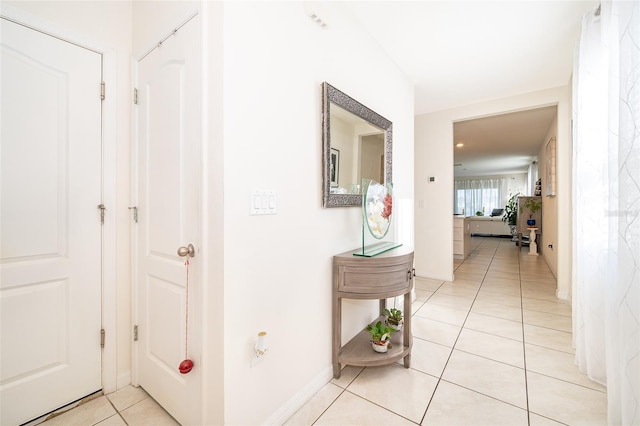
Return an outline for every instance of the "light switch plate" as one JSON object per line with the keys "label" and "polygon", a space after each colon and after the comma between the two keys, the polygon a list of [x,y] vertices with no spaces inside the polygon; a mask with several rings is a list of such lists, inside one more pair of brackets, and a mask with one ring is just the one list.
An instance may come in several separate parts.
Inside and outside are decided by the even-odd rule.
{"label": "light switch plate", "polygon": [[277,196],[276,191],[272,190],[253,190],[251,194],[250,203],[251,203],[250,212],[251,215],[270,215],[277,214]]}

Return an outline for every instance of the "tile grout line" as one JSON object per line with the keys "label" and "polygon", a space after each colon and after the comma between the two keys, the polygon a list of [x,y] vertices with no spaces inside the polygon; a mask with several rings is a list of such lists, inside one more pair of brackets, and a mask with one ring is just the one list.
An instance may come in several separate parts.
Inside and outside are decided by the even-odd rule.
{"label": "tile grout line", "polygon": [[[116,412],[116,413],[124,423],[125,425],[129,426],[128,422],[125,420],[121,413],[110,399],[109,399],[106,394],[105,397],[109,403],[114,409]],[[93,426],[99,425],[100,422],[95,425]],[[101,422],[105,420],[107,419],[103,419]],[[112,417],[114,416],[111,416],[108,418]]]}
{"label": "tile grout line", "polygon": [[520,306],[522,334],[523,363],[524,370],[525,388],[526,405],[527,419],[527,424],[530,426],[531,424],[530,412],[529,397],[528,380],[526,356],[525,326],[524,317],[524,311],[522,291],[522,281],[521,258],[521,248],[522,247],[518,246],[518,271],[520,295]]}
{"label": "tile grout line", "polygon": [[[451,348],[451,350],[447,359],[438,378],[436,385],[423,414],[420,424],[423,423],[427,413],[440,384],[443,375],[450,360],[456,345],[461,334],[465,324],[471,312],[472,307],[476,300],[479,292],[485,279],[496,252],[497,250],[497,246],[490,261],[487,266],[481,282],[478,288],[471,304],[468,309],[465,319],[460,327],[460,330]],[[470,254],[471,254],[480,248],[484,244],[486,240],[482,240],[474,249]],[[459,267],[464,263],[464,259],[459,266]],[[415,315],[413,312],[411,316]]]}
{"label": "tile grout line", "polygon": [[[345,386],[344,388],[334,383],[334,385],[343,389],[339,393],[323,411],[318,416],[311,424],[312,426],[320,420],[320,419],[338,399],[346,392],[348,387],[358,378],[367,367],[363,367]],[[352,392],[348,392],[352,394]],[[331,383],[332,381],[328,382]]]}
{"label": "tile grout line", "polygon": [[[394,415],[402,418],[414,424],[419,425],[421,423],[417,423],[403,415],[393,411],[387,407],[383,406],[378,403],[374,401],[372,401],[362,396],[345,389],[345,392],[347,392],[356,397],[364,400],[379,407],[388,412],[393,414]],[[364,367],[367,368],[369,367]]]}

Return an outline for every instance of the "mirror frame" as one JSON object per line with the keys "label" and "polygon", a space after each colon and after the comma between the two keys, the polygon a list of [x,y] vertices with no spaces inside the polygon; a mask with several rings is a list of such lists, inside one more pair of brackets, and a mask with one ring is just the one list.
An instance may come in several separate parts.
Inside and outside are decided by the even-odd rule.
{"label": "mirror frame", "polygon": [[331,194],[330,189],[330,154],[331,144],[330,131],[331,127],[330,108],[332,104],[336,105],[361,118],[383,131],[385,143],[385,173],[385,182],[379,182],[383,184],[392,182],[392,141],[393,137],[392,122],[388,120],[326,82],[322,82],[323,131],[323,208],[339,207],[362,206],[362,194]]}

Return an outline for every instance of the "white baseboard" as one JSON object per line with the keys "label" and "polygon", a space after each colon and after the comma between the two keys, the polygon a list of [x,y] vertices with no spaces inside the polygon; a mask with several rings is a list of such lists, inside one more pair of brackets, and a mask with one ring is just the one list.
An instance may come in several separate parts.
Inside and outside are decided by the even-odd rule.
{"label": "white baseboard", "polygon": [[559,299],[571,302],[571,300],[569,300],[569,296],[568,291],[560,291],[558,288],[556,291],[556,295]]}
{"label": "white baseboard", "polygon": [[333,371],[332,366],[328,366],[301,390],[291,398],[262,423],[265,425],[282,425],[319,391],[323,387],[328,383],[329,383],[333,376]]}
{"label": "white baseboard", "polygon": [[131,385],[131,372],[129,371],[125,371],[127,372],[118,375],[116,379],[116,386],[117,390],[119,390],[129,385]]}
{"label": "white baseboard", "polygon": [[421,273],[416,272],[416,278],[420,278],[433,280],[440,281],[448,281],[450,282],[454,280],[454,275],[452,274],[448,275],[436,276],[427,276],[419,274]]}

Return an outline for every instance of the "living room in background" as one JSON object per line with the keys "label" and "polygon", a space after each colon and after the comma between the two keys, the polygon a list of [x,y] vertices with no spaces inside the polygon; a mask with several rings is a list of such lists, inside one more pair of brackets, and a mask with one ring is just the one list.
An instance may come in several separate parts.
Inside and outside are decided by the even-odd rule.
{"label": "living room in background", "polygon": [[508,195],[509,182],[507,178],[479,178],[477,179],[456,179],[454,183],[455,194],[454,199],[454,213],[470,216],[474,215],[483,216],[488,215],[495,209],[504,208]]}

